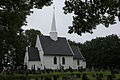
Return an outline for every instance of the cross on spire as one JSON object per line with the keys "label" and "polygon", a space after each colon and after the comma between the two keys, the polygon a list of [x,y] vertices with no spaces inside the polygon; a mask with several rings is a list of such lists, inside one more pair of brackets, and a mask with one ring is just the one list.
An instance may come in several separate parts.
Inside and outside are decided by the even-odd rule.
{"label": "cross on spire", "polygon": [[55,5],[53,5],[53,10],[55,10]]}
{"label": "cross on spire", "polygon": [[53,17],[55,14],[55,5],[53,5]]}

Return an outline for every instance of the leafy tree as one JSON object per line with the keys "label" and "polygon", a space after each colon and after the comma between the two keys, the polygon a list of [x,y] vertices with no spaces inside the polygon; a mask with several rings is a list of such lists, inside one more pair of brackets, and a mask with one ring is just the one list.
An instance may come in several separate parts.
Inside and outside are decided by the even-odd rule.
{"label": "leafy tree", "polygon": [[21,34],[16,36],[15,43],[14,42],[15,52],[14,50],[15,55],[13,55],[13,61],[15,62],[11,63],[15,66],[18,66],[23,64],[24,60],[24,58],[26,50],[26,45],[27,47],[29,43],[27,42],[27,38],[25,34],[24,33],[23,31]]}
{"label": "leafy tree", "polygon": [[73,25],[71,26],[69,26],[69,31],[67,32],[72,33],[77,33],[78,35],[82,35],[82,33],[87,33],[85,32],[92,33],[94,32],[91,30],[96,29],[96,26],[100,24],[106,25],[104,26],[106,27],[110,27],[108,26],[116,23],[115,17],[119,17],[118,18],[120,22],[120,1],[118,0],[66,0],[65,2],[65,6],[63,7],[64,11],[65,14],[69,13],[73,13],[74,14],[73,19]]}
{"label": "leafy tree", "polygon": [[42,35],[40,31],[39,30],[29,29],[31,30],[27,30],[25,31],[25,35],[26,35],[30,46],[31,46],[35,47],[36,39],[37,39],[37,35]]}
{"label": "leafy tree", "polygon": [[120,45],[119,47],[120,43],[120,38],[116,35],[108,35],[110,36],[102,37],[98,37],[95,39],[90,40],[92,41],[87,41],[84,43],[77,43],[73,41],[71,41],[69,40],[70,45],[75,45],[79,46],[80,49],[82,53],[85,58],[87,63],[87,67],[89,68],[93,68],[92,67],[101,69],[102,68],[106,69],[110,68],[111,69],[116,68],[120,68],[120,67],[119,63],[120,65],[119,59],[120,61],[120,53],[119,55],[120,51]]}
{"label": "leafy tree", "polygon": [[77,46],[77,43],[74,41],[68,40],[69,44],[75,46]]}
{"label": "leafy tree", "polygon": [[40,9],[44,6],[49,6],[52,2],[52,0],[0,0],[0,65],[2,65],[3,64],[5,60],[4,59],[6,55],[9,56],[10,52],[12,56],[13,54],[13,52],[17,52],[17,53],[14,54],[18,54],[17,55],[21,53],[20,51],[20,53],[15,50],[17,50],[20,49],[21,51],[20,47],[19,48],[15,46],[17,45],[21,46],[22,48],[22,42],[20,45],[18,38],[22,37],[21,38],[23,37],[19,35],[21,34],[21,28],[22,26],[27,24],[26,19],[27,15],[29,15],[33,12],[30,10],[34,8],[38,8]]}
{"label": "leafy tree", "polygon": [[4,64],[2,65],[7,66],[9,62],[10,65],[17,66],[23,64],[24,57],[25,53],[26,46],[28,45],[26,36],[25,36],[23,32],[21,32],[21,33],[17,35],[14,37],[16,39],[13,39],[13,43],[11,44],[5,43],[4,46],[0,46],[2,47],[0,48],[4,47],[2,48],[4,49],[0,52],[4,52],[0,55],[2,56],[1,60],[1,64]]}
{"label": "leafy tree", "polygon": [[105,69],[109,67],[110,68],[118,68],[120,67],[119,63],[120,64],[119,62],[120,58],[120,53],[119,55],[120,51],[120,45],[119,47],[120,43],[120,40],[117,35],[108,35],[110,36],[103,37],[99,37],[95,39],[93,39],[90,41],[85,42],[82,46],[80,44],[79,48],[80,47],[82,52],[86,59],[88,67],[95,66],[93,67],[100,68],[105,68]]}

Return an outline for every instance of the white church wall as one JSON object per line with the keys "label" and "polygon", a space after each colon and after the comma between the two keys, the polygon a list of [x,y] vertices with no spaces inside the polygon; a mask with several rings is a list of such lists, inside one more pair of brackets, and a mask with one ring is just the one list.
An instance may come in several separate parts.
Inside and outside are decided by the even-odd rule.
{"label": "white church wall", "polygon": [[24,65],[28,65],[28,59],[29,61],[28,56],[28,47],[26,47],[26,50],[24,60]]}
{"label": "white church wall", "polygon": [[[43,65],[43,54],[44,54],[43,50],[39,37],[39,35],[37,35],[36,46],[38,49],[41,61],[41,65],[42,63]],[[42,64],[41,68],[42,69],[44,69],[44,67]]]}
{"label": "white church wall", "polygon": [[[62,56],[60,60],[61,60],[61,61],[62,66],[64,66],[64,69],[68,69],[69,67],[73,68],[73,56]],[[65,64],[62,64],[62,58],[65,57]]]}
{"label": "white church wall", "polygon": [[[44,64],[45,68],[50,69],[56,69],[60,67],[57,65],[59,64],[54,64],[54,59],[53,58],[55,57],[51,56],[44,56],[43,59],[43,66]],[[58,63],[58,59],[57,62]]]}
{"label": "white church wall", "polygon": [[36,69],[41,68],[41,64],[40,61],[29,61],[27,66],[29,70],[30,69],[31,71],[32,67],[34,67],[35,65],[35,70],[38,70]]}
{"label": "white church wall", "polygon": [[77,62],[77,60],[75,59],[73,59],[73,69],[78,69]]}
{"label": "white church wall", "polygon": [[82,60],[81,64],[83,68],[86,68],[86,61]]}
{"label": "white church wall", "polygon": [[78,69],[78,67],[86,68],[86,62],[82,60],[79,59],[79,66],[78,63],[78,59],[73,59],[73,69]]}
{"label": "white church wall", "polygon": [[[64,68],[64,69],[68,69],[70,67],[68,66],[73,67],[73,56],[44,56],[43,59],[43,63],[46,68],[51,69],[60,69],[60,65],[65,67]],[[58,58],[57,59],[57,64],[54,64],[54,57]],[[65,64],[62,64],[62,57],[66,58],[65,59]]]}

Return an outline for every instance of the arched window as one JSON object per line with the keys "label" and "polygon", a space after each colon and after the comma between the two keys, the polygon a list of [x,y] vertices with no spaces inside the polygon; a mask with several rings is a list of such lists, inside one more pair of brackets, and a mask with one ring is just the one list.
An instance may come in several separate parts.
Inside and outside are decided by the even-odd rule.
{"label": "arched window", "polygon": [[63,56],[62,60],[62,64],[65,64],[65,58]]}
{"label": "arched window", "polygon": [[54,64],[57,64],[57,59],[58,58],[54,57]]}
{"label": "arched window", "polygon": [[77,60],[77,65],[79,65],[79,60]]}

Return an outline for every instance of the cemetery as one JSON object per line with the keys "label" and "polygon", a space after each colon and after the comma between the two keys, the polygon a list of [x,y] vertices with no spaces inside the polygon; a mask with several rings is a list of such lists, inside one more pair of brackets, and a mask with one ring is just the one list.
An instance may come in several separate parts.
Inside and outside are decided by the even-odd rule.
{"label": "cemetery", "polygon": [[120,80],[120,74],[119,72],[115,73],[117,72],[105,71],[98,71],[82,70],[71,70],[73,69],[69,70],[71,69],[65,70],[36,70],[38,71],[34,70],[26,70],[22,69],[24,70],[17,70],[19,71],[14,70],[6,71],[3,72],[3,70],[0,74],[0,80]]}

